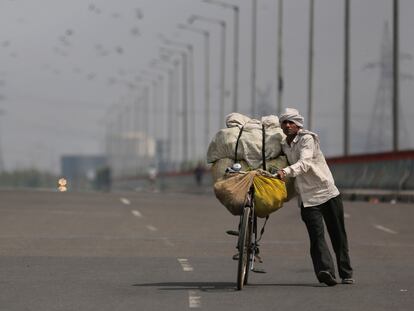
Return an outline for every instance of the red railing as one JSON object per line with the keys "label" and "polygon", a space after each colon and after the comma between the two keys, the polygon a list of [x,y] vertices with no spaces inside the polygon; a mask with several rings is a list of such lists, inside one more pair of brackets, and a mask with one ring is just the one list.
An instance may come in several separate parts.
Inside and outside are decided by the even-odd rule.
{"label": "red railing", "polygon": [[407,151],[389,152],[370,154],[366,154],[354,155],[343,157],[337,157],[327,158],[327,162],[330,164],[356,163],[361,162],[374,162],[392,160],[397,160],[414,159],[414,150],[405,150]]}

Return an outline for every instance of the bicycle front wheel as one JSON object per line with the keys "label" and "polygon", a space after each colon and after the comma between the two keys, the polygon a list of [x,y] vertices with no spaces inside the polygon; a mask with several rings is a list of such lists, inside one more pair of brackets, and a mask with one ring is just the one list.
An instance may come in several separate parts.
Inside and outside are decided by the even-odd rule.
{"label": "bicycle front wheel", "polygon": [[249,258],[250,236],[249,223],[250,215],[251,211],[249,207],[245,207],[243,213],[242,221],[239,232],[238,248],[239,252],[238,266],[237,275],[237,289],[242,291],[243,286],[247,283],[247,279],[249,266]]}

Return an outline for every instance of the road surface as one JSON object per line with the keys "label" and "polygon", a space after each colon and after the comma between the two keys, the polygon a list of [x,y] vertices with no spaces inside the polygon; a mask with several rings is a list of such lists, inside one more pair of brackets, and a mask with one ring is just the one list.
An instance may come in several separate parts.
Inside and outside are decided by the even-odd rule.
{"label": "road surface", "polygon": [[350,253],[355,272],[356,284],[328,287],[317,283],[311,264],[307,234],[294,201],[270,216],[261,245],[261,252],[264,262],[262,266],[268,273],[250,275],[250,284],[242,291],[235,291],[237,263],[230,258],[235,252],[235,238],[224,234],[226,230],[236,228],[238,218],[231,215],[211,194],[116,193],[63,193],[43,191],[0,191],[0,310],[10,311],[33,310],[39,311],[58,310],[140,311],[163,310],[167,311],[196,309],[203,310],[319,310],[362,310],[414,310],[414,206],[407,204],[376,204],[361,202],[345,202],[346,222],[350,243]]}

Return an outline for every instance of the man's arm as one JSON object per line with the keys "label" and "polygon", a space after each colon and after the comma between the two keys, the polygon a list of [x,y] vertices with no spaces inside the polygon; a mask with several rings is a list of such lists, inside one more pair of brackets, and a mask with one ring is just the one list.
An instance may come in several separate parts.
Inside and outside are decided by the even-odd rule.
{"label": "man's arm", "polygon": [[277,172],[278,177],[282,179],[282,180],[287,177],[295,177],[304,173],[308,171],[313,157],[315,146],[314,138],[310,135],[305,135],[299,140],[299,144],[300,155],[299,160],[295,163]]}

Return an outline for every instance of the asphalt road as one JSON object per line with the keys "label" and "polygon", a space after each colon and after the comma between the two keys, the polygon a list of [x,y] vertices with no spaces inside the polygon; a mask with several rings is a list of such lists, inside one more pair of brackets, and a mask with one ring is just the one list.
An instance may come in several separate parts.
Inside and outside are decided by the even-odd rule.
{"label": "asphalt road", "polygon": [[262,242],[261,253],[264,260],[263,266],[267,274],[250,274],[250,284],[242,291],[235,291],[237,263],[230,258],[235,252],[235,238],[225,234],[226,229],[235,229],[238,219],[230,214],[212,195],[144,193],[62,193],[42,191],[0,191],[0,311],[35,310],[97,310],[101,311],[128,310],[186,310],[191,309],[214,310],[365,310],[414,310],[414,206],[406,204],[381,204],[346,202],[345,206],[351,258],[355,271],[356,284],[327,287],[318,283],[314,275],[308,250],[308,238],[295,203],[291,202],[270,217]]}

